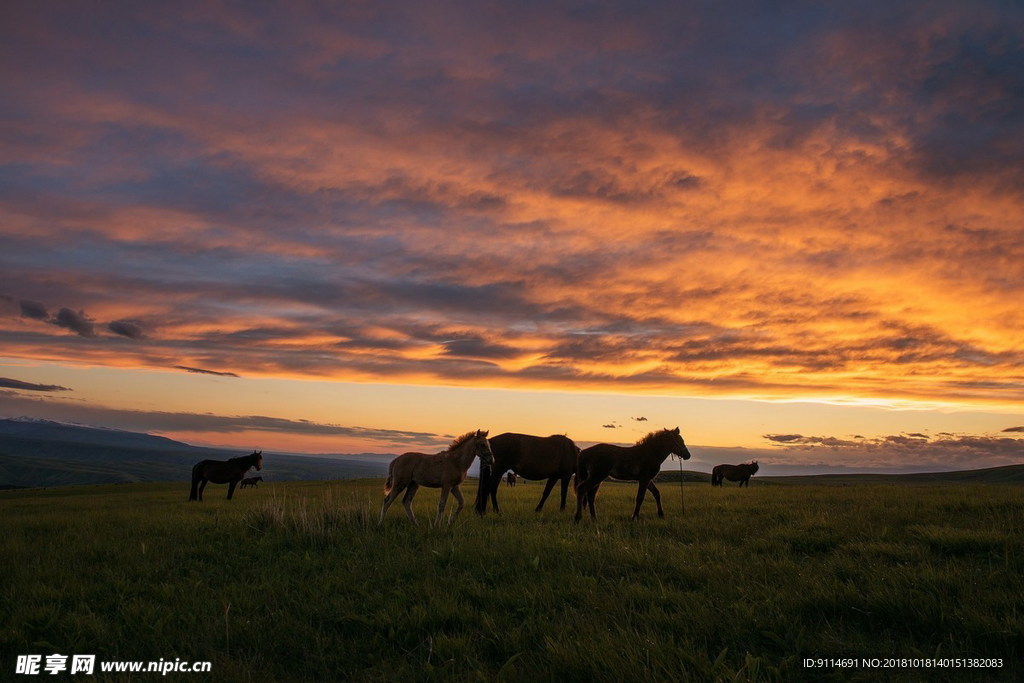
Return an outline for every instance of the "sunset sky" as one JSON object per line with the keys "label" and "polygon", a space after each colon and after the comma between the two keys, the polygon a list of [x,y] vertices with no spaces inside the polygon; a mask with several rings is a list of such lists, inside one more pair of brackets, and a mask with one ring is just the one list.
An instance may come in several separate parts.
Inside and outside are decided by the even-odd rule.
{"label": "sunset sky", "polygon": [[634,441],[651,429],[679,426],[694,455],[693,469],[757,456],[767,468],[958,469],[1024,462],[1024,8],[1013,2],[888,2],[847,3],[762,2],[138,3],[3,2],[0,12],[0,417],[27,415],[159,433],[191,442],[280,451],[379,452],[438,449],[467,429],[566,434],[581,443]]}

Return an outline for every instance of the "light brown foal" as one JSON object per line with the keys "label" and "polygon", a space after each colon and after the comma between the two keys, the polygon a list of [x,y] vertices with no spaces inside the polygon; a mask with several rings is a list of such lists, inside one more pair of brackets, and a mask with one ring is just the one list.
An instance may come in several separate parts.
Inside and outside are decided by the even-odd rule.
{"label": "light brown foal", "polygon": [[436,454],[406,453],[395,458],[389,465],[389,473],[384,490],[385,497],[382,504],[379,524],[383,522],[385,514],[392,503],[404,490],[403,505],[410,520],[416,524],[411,504],[416,492],[420,486],[442,489],[437,512],[436,523],[440,524],[449,492],[457,499],[458,506],[451,520],[458,516],[464,506],[464,499],[459,489],[474,458],[479,457],[483,466],[488,466],[494,461],[487,438],[488,431],[476,430],[467,433],[455,440],[447,450]]}

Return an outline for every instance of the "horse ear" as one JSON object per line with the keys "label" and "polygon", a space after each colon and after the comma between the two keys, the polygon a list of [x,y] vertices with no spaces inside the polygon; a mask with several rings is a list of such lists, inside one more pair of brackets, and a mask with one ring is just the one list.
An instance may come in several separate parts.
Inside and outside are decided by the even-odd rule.
{"label": "horse ear", "polygon": [[680,432],[680,428],[677,426],[673,431],[677,434],[681,433]]}

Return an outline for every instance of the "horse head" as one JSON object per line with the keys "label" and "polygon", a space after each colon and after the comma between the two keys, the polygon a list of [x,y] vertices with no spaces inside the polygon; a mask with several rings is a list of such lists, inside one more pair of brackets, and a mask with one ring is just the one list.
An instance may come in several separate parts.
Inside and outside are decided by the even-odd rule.
{"label": "horse head", "polygon": [[688,460],[691,456],[681,436],[679,426],[672,430],[665,429],[665,431],[669,436],[671,443],[671,452],[675,454],[684,460]]}
{"label": "horse head", "polygon": [[255,463],[255,467],[259,472],[262,468],[262,450],[258,451],[254,451],[253,456],[256,456]]}
{"label": "horse head", "polygon": [[758,471],[759,467],[758,463],[755,459],[751,463],[751,473],[755,473]]}
{"label": "horse head", "polygon": [[487,436],[490,430],[480,430],[478,429],[473,438],[474,455],[479,458],[482,466],[489,467],[493,464],[494,459]]}

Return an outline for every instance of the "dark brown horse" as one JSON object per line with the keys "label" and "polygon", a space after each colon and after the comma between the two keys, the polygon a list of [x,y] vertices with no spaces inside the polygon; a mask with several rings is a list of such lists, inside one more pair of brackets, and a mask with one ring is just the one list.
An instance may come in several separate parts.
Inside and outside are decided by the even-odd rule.
{"label": "dark brown horse", "polygon": [[458,506],[452,518],[457,517],[464,505],[464,499],[458,487],[465,480],[467,472],[475,457],[479,457],[482,467],[490,466],[493,458],[485,431],[478,430],[463,435],[454,441],[447,450],[433,455],[418,453],[406,453],[394,459],[389,466],[389,471],[384,490],[385,497],[382,504],[379,524],[383,522],[387,509],[404,490],[403,505],[410,520],[416,523],[411,504],[414,496],[419,487],[441,488],[436,523],[441,521],[449,492],[457,498]]}
{"label": "dark brown horse", "polygon": [[723,484],[723,478],[735,482],[738,480],[740,487],[749,487],[749,478],[758,471],[759,466],[756,460],[750,463],[738,465],[722,464],[715,466],[712,471],[711,485],[721,487]]}
{"label": "dark brown horse", "polygon": [[249,477],[242,480],[240,484],[240,488],[253,487],[258,487],[258,482],[262,482],[264,480],[260,475],[255,477]]}
{"label": "dark brown horse", "polygon": [[564,510],[569,483],[576,470],[576,458],[579,451],[572,440],[562,434],[543,437],[513,433],[504,433],[490,439],[490,444],[494,457],[494,463],[489,467],[482,466],[475,507],[480,516],[486,513],[489,496],[495,512],[500,512],[497,500],[497,492],[502,478],[507,471],[528,480],[548,480],[535,511],[540,512],[556,482],[561,481],[561,501],[560,510]]}
{"label": "dark brown horse", "polygon": [[690,456],[678,428],[672,430],[666,429],[648,434],[631,447],[624,447],[606,443],[597,444],[581,451],[578,460],[576,492],[577,498],[576,522],[581,519],[584,504],[588,505],[591,517],[596,519],[595,500],[600,485],[608,477],[620,480],[639,482],[632,519],[637,519],[647,490],[651,491],[656,503],[659,517],[664,517],[660,493],[654,482],[665,459],[672,453],[689,460]]}
{"label": "dark brown horse", "polygon": [[198,463],[193,467],[191,489],[189,501],[202,501],[203,490],[208,482],[220,484],[226,483],[229,485],[227,499],[231,499],[236,486],[243,478],[246,473],[253,467],[258,471],[262,469],[262,451],[254,451],[252,454],[223,461],[213,460],[205,460]]}
{"label": "dark brown horse", "polygon": [[505,479],[507,487],[515,487],[517,482],[517,476],[514,472],[510,471],[506,475]]}

